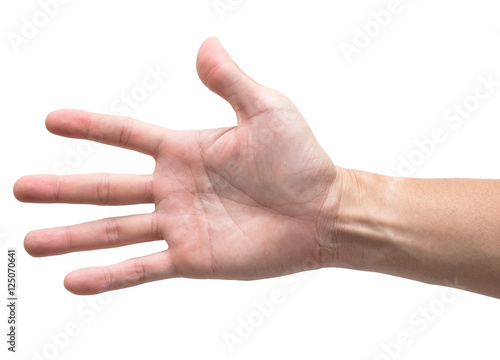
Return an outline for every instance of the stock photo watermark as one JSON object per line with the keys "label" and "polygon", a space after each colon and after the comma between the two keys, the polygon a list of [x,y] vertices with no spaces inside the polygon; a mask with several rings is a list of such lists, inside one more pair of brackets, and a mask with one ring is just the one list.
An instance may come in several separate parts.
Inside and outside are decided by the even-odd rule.
{"label": "stock photo watermark", "polygon": [[[225,331],[222,335],[223,340],[229,353],[234,353],[236,349],[247,341],[256,333],[257,329],[268,323],[270,318],[275,314],[277,310],[285,304],[303,285],[304,281],[310,279],[310,274],[306,271],[320,269],[320,261],[312,257],[308,257],[303,260],[302,267],[294,269],[294,273],[281,278],[281,285],[271,290],[267,296],[260,300],[253,300],[251,310],[247,311],[245,315],[237,317],[236,324],[231,331]],[[321,257],[321,251],[317,248],[316,254]]]}
{"label": "stock photo watermark", "polygon": [[437,295],[411,312],[407,319],[407,325],[405,329],[397,333],[394,337],[379,344],[380,350],[375,356],[368,358],[362,360],[394,360],[402,357],[405,351],[419,339],[433,324],[437,323],[456,302],[463,292],[455,288],[458,285],[455,280],[454,284],[447,284],[455,287],[447,288],[442,288]]}
{"label": "stock photo watermark", "polygon": [[432,129],[426,137],[414,141],[415,148],[405,156],[398,156],[397,174],[394,172],[385,172],[386,175],[395,176],[409,177],[431,157],[434,155],[439,146],[441,146],[449,139],[453,132],[457,131],[463,126],[466,121],[471,120],[473,114],[478,111],[482,103],[490,99],[497,92],[500,87],[500,82],[492,73],[485,75],[479,75],[476,86],[467,96],[451,105],[443,112],[442,116],[443,126],[438,126]]}
{"label": "stock photo watermark", "polygon": [[82,164],[85,158],[91,155],[93,151],[96,144],[91,141],[87,140],[81,140],[73,147],[69,145],[65,147],[65,153],[64,157],[62,161],[52,161],[51,166],[53,172],[57,175],[64,175],[73,173],[76,168]]}
{"label": "stock photo watermark", "polygon": [[84,327],[92,323],[103,310],[110,305],[113,300],[113,296],[110,292],[87,297],[76,306],[76,318],[67,322],[59,331],[49,331],[47,335],[49,340],[43,345],[36,349],[31,349],[31,360],[53,360],[59,357],[63,350],[69,347],[72,340],[82,334]]}
{"label": "stock photo watermark", "polygon": [[390,0],[385,8],[380,10],[374,10],[370,11],[370,19],[365,24],[354,28],[354,33],[351,41],[344,41],[339,44],[342,53],[348,63],[352,63],[354,55],[359,55],[371,44],[373,40],[381,35],[385,29],[391,25],[395,17],[403,13],[405,9],[404,2],[411,2],[414,0]]}
{"label": "stock photo watermark", "polygon": [[19,53],[21,47],[28,44],[32,40],[39,35],[42,29],[46,28],[50,21],[58,16],[62,7],[70,2],[70,0],[39,0],[37,4],[39,8],[28,17],[25,16],[20,19],[21,24],[18,31],[8,33],[7,37],[15,53]]}
{"label": "stock photo watermark", "polygon": [[234,352],[235,345],[241,345],[247,339],[251,337],[255,330],[263,325],[265,321],[273,315],[276,307],[283,304],[287,299],[287,297],[281,289],[275,289],[270,293],[269,298],[253,302],[254,310],[250,312],[245,316],[239,316],[237,319],[237,324],[233,332],[224,332],[222,337],[229,351]]}
{"label": "stock photo watermark", "polygon": [[161,69],[161,64],[156,64],[155,67],[150,66],[146,66],[144,75],[140,83],[126,91],[121,93],[111,104],[111,110],[114,115],[128,116],[135,110],[149,97],[151,93],[159,88],[169,76],[169,72]]}
{"label": "stock photo watermark", "polygon": [[19,333],[18,314],[19,313],[18,306],[18,296],[17,273],[18,264],[17,249],[15,248],[9,248],[7,251],[7,306],[8,311],[7,324],[7,343],[8,345],[7,350],[14,353],[17,351]]}
{"label": "stock photo watermark", "polygon": [[218,16],[221,21],[224,21],[227,13],[233,13],[236,8],[240,6],[243,2],[243,0],[215,0],[212,2],[212,6],[214,10]]}
{"label": "stock photo watermark", "polygon": [[[110,107],[113,115],[128,116],[139,108],[142,103],[146,101],[149,96],[162,85],[169,76],[169,72],[162,69],[162,65],[158,63],[154,66],[149,65],[145,67],[143,77],[138,83],[121,93],[111,102]],[[77,168],[83,164],[84,160],[91,156],[96,147],[100,147],[100,141],[103,137],[102,133],[95,131],[89,135],[90,140],[80,140],[73,146],[66,146],[62,157],[51,162],[51,168],[54,174],[59,175],[63,175],[72,174]]]}

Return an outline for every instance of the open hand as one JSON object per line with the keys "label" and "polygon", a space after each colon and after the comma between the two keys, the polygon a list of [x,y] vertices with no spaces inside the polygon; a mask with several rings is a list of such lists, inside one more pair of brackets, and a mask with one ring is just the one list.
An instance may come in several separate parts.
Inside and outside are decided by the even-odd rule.
{"label": "open hand", "polygon": [[[14,187],[15,196],[21,201],[51,203],[55,202],[112,205],[154,203],[155,209],[153,213],[105,219],[77,225],[33,231],[26,236],[25,247],[32,256],[46,256],[78,251],[116,247],[135,243],[164,239],[168,245],[168,250],[108,266],[80,269],[67,275],[64,286],[75,294],[92,294],[137,285],[145,282],[175,277],[238,279],[256,279],[282,275],[302,270],[304,259],[313,257],[321,267],[324,256],[322,218],[325,207],[334,208],[336,204],[325,201],[337,190],[335,184],[341,169],[335,167],[317,142],[302,116],[289,99],[277,92],[258,84],[241,71],[215,38],[204,41],[198,55],[197,70],[203,83],[230,103],[237,116],[238,125],[228,128],[192,131],[171,130],[123,117],[96,114],[75,110],[59,110],[47,115],[46,128],[55,134],[73,138],[84,138],[145,153],[155,158],[157,164],[152,175],[127,175],[99,174],[59,176],[49,175],[26,176],[18,180]],[[327,257],[336,257],[332,252]]]}

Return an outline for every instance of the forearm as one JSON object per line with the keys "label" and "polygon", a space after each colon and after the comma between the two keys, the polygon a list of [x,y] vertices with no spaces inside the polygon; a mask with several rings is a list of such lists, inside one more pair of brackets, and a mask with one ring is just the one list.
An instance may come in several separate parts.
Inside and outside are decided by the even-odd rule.
{"label": "forearm", "polygon": [[402,179],[343,169],[339,173],[339,185],[342,189],[342,195],[338,197],[336,213],[330,224],[331,251],[335,251],[340,266],[384,273],[439,285],[449,285],[500,298],[500,181],[463,179]]}

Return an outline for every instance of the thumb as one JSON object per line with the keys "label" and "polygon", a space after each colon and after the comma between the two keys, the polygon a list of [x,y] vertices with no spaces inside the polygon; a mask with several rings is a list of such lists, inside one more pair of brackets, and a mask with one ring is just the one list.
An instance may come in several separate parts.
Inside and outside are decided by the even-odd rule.
{"label": "thumb", "polygon": [[212,91],[228,101],[236,112],[248,117],[253,115],[260,111],[258,98],[261,91],[265,88],[246,75],[230,57],[222,46],[217,38],[213,37],[204,41],[199,50],[197,60],[197,72],[202,82]]}

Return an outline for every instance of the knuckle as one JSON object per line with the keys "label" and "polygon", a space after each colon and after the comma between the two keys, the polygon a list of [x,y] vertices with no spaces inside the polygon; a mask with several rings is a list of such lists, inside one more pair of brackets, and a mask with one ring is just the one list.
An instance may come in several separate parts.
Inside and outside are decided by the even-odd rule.
{"label": "knuckle", "polygon": [[109,270],[107,267],[103,267],[102,269],[103,271],[103,275],[105,280],[105,284],[106,290],[112,290],[113,288],[113,283],[110,271]]}
{"label": "knuckle", "polygon": [[119,139],[119,143],[124,145],[126,146],[129,144],[132,133],[132,120],[129,118],[124,118],[123,121],[124,121],[120,130]]}
{"label": "knuckle", "polygon": [[154,212],[151,217],[151,226],[150,230],[151,234],[153,237],[157,237],[160,233],[160,229],[159,224],[158,217],[156,212]]}
{"label": "knuckle", "polygon": [[153,185],[153,181],[152,177],[149,177],[144,183],[144,198],[147,199],[149,200],[147,201],[152,201],[154,197]]}
{"label": "knuckle", "polygon": [[67,251],[72,251],[76,249],[76,244],[74,244],[72,232],[70,227],[66,225],[65,229],[66,235],[66,239]]}
{"label": "knuckle", "polygon": [[135,282],[142,283],[146,282],[146,271],[144,263],[141,261],[136,260],[133,264],[133,268],[135,280]]}
{"label": "knuckle", "polygon": [[107,204],[109,201],[110,186],[109,179],[108,175],[101,175],[99,179],[97,185],[97,199],[100,204]]}
{"label": "knuckle", "polygon": [[55,179],[54,194],[54,198],[55,202],[59,202],[60,200],[61,179],[61,176],[57,176]]}
{"label": "knuckle", "polygon": [[106,230],[105,228],[107,243],[109,247],[114,247],[118,245],[120,241],[120,236],[117,224],[115,219],[111,218],[108,218],[106,222]]}

